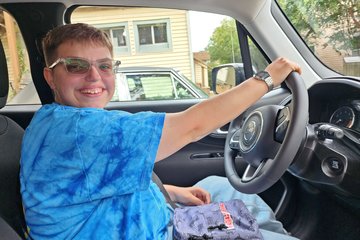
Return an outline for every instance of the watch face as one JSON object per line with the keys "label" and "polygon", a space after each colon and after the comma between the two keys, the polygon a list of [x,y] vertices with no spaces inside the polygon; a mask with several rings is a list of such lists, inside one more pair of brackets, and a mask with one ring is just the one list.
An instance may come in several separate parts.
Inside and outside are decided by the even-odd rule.
{"label": "watch face", "polygon": [[274,87],[273,82],[268,72],[264,71],[261,71],[257,73],[253,76],[259,80],[261,80],[265,82],[268,87],[268,91],[271,91],[273,88]]}
{"label": "watch face", "polygon": [[256,74],[259,78],[264,79],[268,78],[270,75],[265,71],[261,71]]}

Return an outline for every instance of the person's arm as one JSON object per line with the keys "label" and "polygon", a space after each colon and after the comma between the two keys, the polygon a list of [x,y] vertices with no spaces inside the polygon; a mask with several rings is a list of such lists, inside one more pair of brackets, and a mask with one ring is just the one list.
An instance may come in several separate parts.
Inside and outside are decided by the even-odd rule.
{"label": "person's arm", "polygon": [[[213,131],[229,122],[239,115],[253,104],[265,94],[268,90],[267,84],[252,77],[234,88],[226,92],[197,104],[182,112],[166,114],[161,138],[159,148],[157,154],[156,161],[161,160],[172,154],[184,146],[205,136]],[[284,58],[278,58],[265,69],[269,73],[273,80],[274,86],[279,86],[284,79],[293,71],[301,73],[300,67],[296,64]]]}
{"label": "person's arm", "polygon": [[210,203],[210,193],[203,189],[199,187],[194,186],[190,187],[179,187],[172,185],[165,185],[164,183],[164,187],[169,194],[170,197],[172,201],[182,204],[187,205],[201,205]]}

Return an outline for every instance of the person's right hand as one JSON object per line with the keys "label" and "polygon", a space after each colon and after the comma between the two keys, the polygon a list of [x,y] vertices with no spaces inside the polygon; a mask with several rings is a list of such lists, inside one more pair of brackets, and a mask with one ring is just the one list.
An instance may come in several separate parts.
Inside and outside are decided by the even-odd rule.
{"label": "person's right hand", "polygon": [[265,71],[267,71],[270,75],[273,81],[274,87],[279,86],[292,71],[299,72],[297,73],[301,74],[301,69],[299,65],[285,58],[281,57],[279,58],[278,58],[266,67]]}
{"label": "person's right hand", "polygon": [[165,188],[168,192],[172,200],[175,202],[186,205],[201,205],[210,203],[210,193],[203,189],[202,188],[193,186],[194,187],[179,187],[171,185],[164,185]]}

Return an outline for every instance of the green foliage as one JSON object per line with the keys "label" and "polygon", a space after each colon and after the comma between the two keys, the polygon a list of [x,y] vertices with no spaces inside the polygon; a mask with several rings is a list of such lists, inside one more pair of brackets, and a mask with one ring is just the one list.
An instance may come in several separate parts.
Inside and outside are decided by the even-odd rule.
{"label": "green foliage", "polygon": [[208,73],[209,85],[212,86],[211,72],[213,68],[219,65],[227,63],[241,62],[241,56],[238,37],[237,34],[235,21],[232,19],[223,19],[220,26],[215,29],[205,50],[210,54],[210,60],[208,64]]}
{"label": "green foliage", "polygon": [[215,29],[207,47],[206,50],[210,55],[210,68],[216,65],[227,63],[236,62],[241,62],[241,57],[240,53],[239,42],[237,34],[235,21],[232,19],[224,19],[221,23],[221,25]]}
{"label": "green foliage", "polygon": [[[333,47],[335,50],[347,53],[354,49],[360,48],[360,0],[305,0],[278,0],[279,4],[297,30],[309,46],[322,44],[324,47],[329,45]],[[319,38],[326,39],[326,43],[320,43]]]}
{"label": "green foliage", "polygon": [[[231,63],[242,63],[241,53],[236,25],[235,19],[224,19],[221,23],[221,25],[215,29],[211,37],[208,45],[206,49],[209,53],[210,57],[210,62],[208,63],[209,75],[209,81],[210,87],[212,83],[211,74],[211,70],[215,67],[222,64]],[[266,60],[253,42],[249,38],[249,47],[253,65],[257,70],[264,69],[268,64]]]}

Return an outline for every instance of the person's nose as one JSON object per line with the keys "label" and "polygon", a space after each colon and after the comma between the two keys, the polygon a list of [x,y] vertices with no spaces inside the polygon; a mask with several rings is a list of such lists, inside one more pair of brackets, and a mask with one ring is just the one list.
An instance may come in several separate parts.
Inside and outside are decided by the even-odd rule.
{"label": "person's nose", "polygon": [[89,81],[95,82],[101,79],[101,74],[100,76],[99,70],[95,65],[91,65],[91,66],[86,77],[86,80]]}

